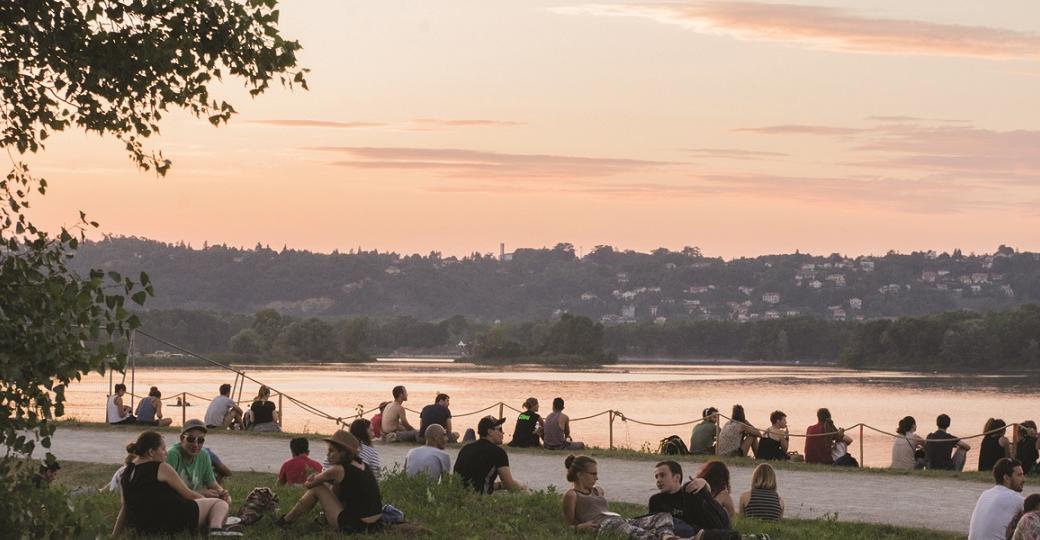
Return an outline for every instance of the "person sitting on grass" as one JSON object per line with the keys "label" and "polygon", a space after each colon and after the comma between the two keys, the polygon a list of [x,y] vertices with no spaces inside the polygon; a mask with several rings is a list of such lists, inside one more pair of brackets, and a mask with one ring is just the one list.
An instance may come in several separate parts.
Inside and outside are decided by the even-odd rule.
{"label": "person sitting on grass", "polygon": [[529,397],[523,404],[524,411],[519,414],[515,425],[513,435],[509,446],[516,447],[541,447],[541,437],[544,432],[544,422],[538,413],[539,405],[538,400],[533,397]]}
{"label": "person sitting on grass", "polygon": [[[808,427],[806,431],[804,450],[805,463],[833,465],[833,457],[832,450],[834,443],[845,438],[843,429],[836,432],[828,429],[828,421],[832,422],[831,413],[827,408],[819,408],[817,412],[818,423]],[[846,444],[851,444],[851,439]]]}
{"label": "person sitting on grass", "polygon": [[1023,508],[1023,513],[1019,519],[1014,521],[1013,526],[1014,530],[1009,538],[1012,540],[1040,540],[1040,494],[1034,493],[1025,498]]}
{"label": "person sitting on grass", "polygon": [[247,415],[248,419],[245,422],[250,430],[258,432],[281,432],[281,427],[275,417],[276,408],[275,403],[269,400],[271,391],[267,386],[261,385]]}
{"label": "person sitting on grass", "polygon": [[1006,423],[1001,419],[989,418],[985,424],[983,430],[986,434],[983,438],[980,445],[978,468],[979,471],[991,471],[999,459],[1011,457],[1012,451],[1011,445],[1009,440],[1006,436]]}
{"label": "person sitting on grass", "polygon": [[704,479],[710,487],[712,496],[726,511],[731,518],[735,513],[735,505],[731,494],[730,473],[725,463],[717,460],[713,460],[704,464],[697,474],[697,478]]}
{"label": "person sitting on grass", "polygon": [[438,424],[445,428],[448,437],[448,441],[452,443],[458,442],[459,438],[459,433],[452,431],[452,415],[450,409],[450,396],[440,392],[435,398],[435,402],[424,407],[420,413],[420,426],[417,441],[423,445],[425,442],[422,437],[428,427],[433,424]]}
{"label": "person sitting on grass", "polygon": [[720,431],[718,439],[718,451],[720,456],[748,456],[753,449],[757,456],[758,440],[761,436],[761,432],[750,424],[747,420],[744,409],[740,404],[733,406],[731,419]]}
{"label": "person sitting on grass", "polygon": [[169,535],[208,529],[212,536],[241,536],[241,533],[223,529],[229,508],[228,503],[222,499],[206,497],[190,489],[172,467],[166,462],[167,452],[162,436],[153,430],[142,434],[126,449],[136,457],[127,464],[120,479],[121,495],[121,506],[112,532],[112,536],[120,536],[127,526],[144,535]]}
{"label": "person sitting on grass", "polygon": [[738,534],[731,530],[731,522],[729,514],[712,496],[710,486],[701,478],[693,478],[684,484],[681,465],[673,460],[659,462],[655,467],[654,474],[658,493],[651,496],[648,503],[648,509],[651,514],[664,512],[673,516],[675,533],[687,538],[699,534],[703,540],[740,538]]}
{"label": "person sitting on grass", "polygon": [[1005,538],[1008,525],[1015,516],[1024,509],[1024,500],[1021,494],[1024,487],[1025,477],[1020,461],[1005,457],[998,460],[992,470],[995,485],[981,494],[971,516],[969,527],[968,540],[984,540]]}
{"label": "person sitting on grass", "polygon": [[771,413],[770,418],[771,426],[764,431],[756,452],[756,458],[764,460],[789,460],[790,456],[788,452],[789,444],[789,434],[787,424],[787,415],[780,410]]}
{"label": "person sitting on grass", "polygon": [[211,462],[215,480],[217,483],[222,485],[225,478],[232,476],[232,472],[228,466],[224,464],[217,454],[210,448],[203,447],[203,451],[209,456]]}
{"label": "person sitting on grass", "polygon": [[132,412],[131,407],[124,404],[123,397],[126,393],[126,385],[118,382],[114,387],[114,393],[108,398],[107,402],[106,419],[109,424],[114,425],[128,425],[133,424],[137,421]]}
{"label": "person sitting on grass", "polygon": [[173,445],[166,454],[166,462],[176,471],[188,488],[198,492],[204,496],[223,499],[230,504],[231,500],[227,491],[217,482],[209,454],[203,450],[207,430],[204,423],[197,419],[190,419],[184,424],[179,443]]}
{"label": "person sitting on grass", "polygon": [[936,418],[937,431],[928,434],[926,438],[926,453],[929,469],[962,471],[966,462],[967,451],[971,449],[969,444],[950,434],[946,431],[952,422],[947,414],[941,414]]}
{"label": "person sitting on grass", "polygon": [[1040,441],[1037,436],[1037,424],[1031,420],[1027,420],[1020,423],[1019,438],[1015,448],[1015,459],[1018,459],[1023,465],[1023,469],[1027,475],[1040,471],[1037,467],[1037,462],[1040,461]]}
{"label": "person sitting on grass", "polygon": [[359,456],[362,462],[370,469],[377,480],[381,479],[381,465],[379,453],[372,445],[374,434],[373,425],[371,421],[363,418],[358,418],[353,421],[349,428],[349,432],[357,438],[360,443]]}
{"label": "person sitting on grass", "polygon": [[407,475],[414,476],[421,474],[439,482],[443,476],[451,473],[450,456],[444,449],[447,442],[447,435],[445,429],[438,424],[430,424],[424,433],[425,445],[410,450],[406,456],[404,466]]}
{"label": "person sitting on grass", "polygon": [[717,426],[719,420],[718,411],[715,407],[708,407],[702,411],[702,421],[695,426],[691,434],[690,447],[689,447],[691,454],[700,455],[714,455],[716,442]]}
{"label": "person sitting on grass", "polygon": [[386,408],[391,402],[389,401],[384,401],[379,404],[377,413],[372,417],[371,422],[375,439],[381,439],[383,435],[382,432],[382,420],[383,414]]}
{"label": "person sitting on grass", "polygon": [[901,436],[893,439],[891,469],[922,469],[926,464],[926,454],[924,449],[927,444],[923,438],[916,434],[916,420],[911,416],[906,416],[899,421],[896,432]]}
{"label": "person sitting on grass", "polygon": [[378,483],[369,468],[359,458],[360,442],[347,431],[339,430],[332,437],[324,439],[328,444],[328,455],[332,464],[329,469],[308,478],[303,485],[308,489],[289,512],[278,519],[276,524],[286,528],[317,505],[321,505],[328,526],[346,534],[359,534],[379,531],[382,527],[382,501]]}
{"label": "person sitting on grass", "polygon": [[408,422],[403,404],[408,398],[407,389],[403,386],[397,386],[392,389],[394,400],[383,410],[381,418],[381,430],[384,442],[415,442],[418,436],[418,431]]}
{"label": "person sitting on grass", "polygon": [[758,519],[765,521],[780,521],[784,511],[784,500],[777,492],[778,485],[775,471],[771,465],[763,463],[755,468],[752,475],[751,490],[743,493],[740,498],[740,505],[741,513],[746,517]]}
{"label": "person sitting on grass", "polygon": [[213,399],[208,407],[204,417],[207,427],[211,429],[225,429],[238,427],[242,427],[243,417],[243,411],[230,397],[232,385],[224,383],[219,388],[219,395]]}
{"label": "person sitting on grass", "polygon": [[172,418],[164,418],[162,411],[161,393],[156,387],[152,387],[149,392],[149,395],[141,400],[138,405],[136,413],[136,423],[146,425],[161,427],[165,427],[172,424]]}
{"label": "person sitting on grass", "polygon": [[[504,438],[502,427],[505,418],[497,419],[489,415],[479,421],[477,430],[480,438],[462,447],[457,456],[454,471],[461,479],[463,483],[481,494],[490,495],[497,489],[503,488],[512,491],[525,491],[526,486],[514,479],[510,471],[508,455],[501,446]],[[500,483],[495,481],[501,477]]]}
{"label": "person sitting on grass", "polygon": [[570,455],[565,459],[566,477],[572,484],[572,488],[565,493],[562,500],[563,522],[579,531],[591,532],[596,534],[615,535],[637,540],[676,539],[673,517],[670,513],[660,512],[637,518],[627,519],[610,511],[603,489],[596,485],[598,478],[597,462],[591,457]]}
{"label": "person sitting on grass", "polygon": [[306,438],[300,437],[291,439],[289,444],[291,453],[293,457],[282,464],[277,477],[277,481],[278,485],[294,485],[303,484],[309,476],[322,471],[322,466],[317,462],[309,458],[309,442]]}
{"label": "person sitting on grass", "polygon": [[553,400],[553,412],[546,417],[544,425],[544,436],[543,438],[544,448],[552,450],[581,450],[585,448],[584,443],[572,441],[569,425],[569,417],[563,412],[565,405],[563,398],[558,397]]}

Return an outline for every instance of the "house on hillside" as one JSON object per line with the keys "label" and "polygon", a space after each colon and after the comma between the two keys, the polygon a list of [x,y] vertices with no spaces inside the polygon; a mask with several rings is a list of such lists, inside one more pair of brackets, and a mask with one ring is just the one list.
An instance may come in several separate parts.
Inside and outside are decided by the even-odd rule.
{"label": "house on hillside", "polygon": [[781,297],[779,293],[775,292],[767,292],[762,295],[762,301],[766,303],[773,304],[777,304],[781,302]]}

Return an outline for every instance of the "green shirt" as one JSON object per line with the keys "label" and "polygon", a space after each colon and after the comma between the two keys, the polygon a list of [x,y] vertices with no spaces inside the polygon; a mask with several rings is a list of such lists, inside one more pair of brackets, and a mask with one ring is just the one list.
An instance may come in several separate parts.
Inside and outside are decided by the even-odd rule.
{"label": "green shirt", "polygon": [[190,463],[186,461],[181,452],[181,446],[178,442],[168,449],[167,463],[174,468],[190,490],[199,491],[208,487],[216,482],[211,460],[208,453],[202,449]]}
{"label": "green shirt", "polygon": [[716,428],[715,424],[707,421],[703,421],[695,426],[692,433],[690,447],[691,454],[713,454],[715,451],[714,447],[715,443]]}

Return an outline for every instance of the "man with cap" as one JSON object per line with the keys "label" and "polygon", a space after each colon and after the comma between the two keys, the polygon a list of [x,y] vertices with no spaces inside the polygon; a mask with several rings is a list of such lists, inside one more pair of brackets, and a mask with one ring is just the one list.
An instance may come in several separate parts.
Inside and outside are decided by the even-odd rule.
{"label": "man with cap", "polygon": [[207,428],[203,421],[196,419],[192,419],[185,422],[180,437],[180,442],[170,447],[168,453],[166,461],[178,474],[190,489],[199,493],[205,497],[221,498],[230,504],[231,500],[229,494],[216,480],[211,459],[208,453],[203,450]]}
{"label": "man with cap", "polygon": [[707,407],[702,413],[702,421],[694,427],[691,436],[689,449],[691,454],[715,454],[715,447],[717,430],[718,412],[716,408],[712,407]]}
{"label": "man with cap", "polygon": [[[526,490],[526,486],[514,479],[510,471],[508,455],[502,447],[503,437],[502,425],[505,421],[504,417],[497,419],[490,415],[482,418],[478,424],[479,439],[466,445],[459,451],[454,468],[454,473],[460,476],[464,484],[483,494],[492,494],[496,488],[503,488],[513,491]],[[500,482],[496,482],[496,478],[501,478]]]}

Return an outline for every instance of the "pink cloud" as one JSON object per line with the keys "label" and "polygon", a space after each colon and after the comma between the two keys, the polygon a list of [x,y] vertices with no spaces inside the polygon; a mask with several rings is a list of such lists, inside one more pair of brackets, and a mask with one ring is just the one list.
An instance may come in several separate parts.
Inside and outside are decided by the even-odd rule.
{"label": "pink cloud", "polygon": [[370,122],[346,122],[319,120],[302,119],[264,119],[258,120],[247,121],[247,123],[267,125],[281,127],[308,127],[349,129],[366,128],[376,128],[387,127],[389,124]]}
{"label": "pink cloud", "polygon": [[836,51],[865,53],[936,55],[995,59],[1040,58],[1040,34],[990,27],[936,23],[925,21],[864,16],[847,9],[832,7],[751,2],[700,2],[680,4],[663,3],[641,4],[594,4],[555,8],[551,10],[557,13],[640,17],[666,24],[678,25],[703,33],[728,35],[740,39],[791,43]]}
{"label": "pink cloud", "polygon": [[778,152],[760,151],[726,148],[692,148],[682,150],[691,156],[707,158],[718,158],[740,160],[760,160],[780,158],[788,156],[788,154]]}
{"label": "pink cloud", "polygon": [[865,129],[831,126],[789,124],[791,125],[777,125],[761,127],[754,127],[738,128],[733,131],[767,134],[777,134],[781,135],[792,134],[819,135],[823,136],[844,135],[849,135],[862,132]]}
{"label": "pink cloud", "polygon": [[673,164],[668,162],[630,159],[585,157],[538,154],[512,154],[462,149],[435,149],[388,147],[313,147],[308,150],[346,154],[354,159],[333,162],[338,166],[371,169],[428,169],[446,177],[463,178],[566,179],[610,176],[664,166]]}
{"label": "pink cloud", "polygon": [[461,126],[465,127],[474,126],[508,126],[523,125],[523,122],[507,121],[503,120],[481,119],[443,119],[422,118],[414,120],[415,124],[438,126],[457,127]]}

